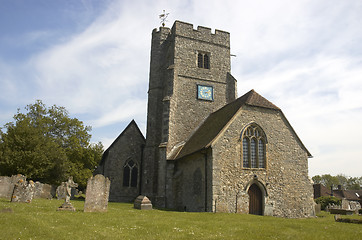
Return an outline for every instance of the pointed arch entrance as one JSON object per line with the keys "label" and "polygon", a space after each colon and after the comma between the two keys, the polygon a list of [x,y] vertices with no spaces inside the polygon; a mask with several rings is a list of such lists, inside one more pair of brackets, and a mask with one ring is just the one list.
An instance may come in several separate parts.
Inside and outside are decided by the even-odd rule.
{"label": "pointed arch entrance", "polygon": [[258,185],[254,183],[250,186],[248,191],[249,199],[249,214],[259,215],[263,215],[263,194],[261,190]]}

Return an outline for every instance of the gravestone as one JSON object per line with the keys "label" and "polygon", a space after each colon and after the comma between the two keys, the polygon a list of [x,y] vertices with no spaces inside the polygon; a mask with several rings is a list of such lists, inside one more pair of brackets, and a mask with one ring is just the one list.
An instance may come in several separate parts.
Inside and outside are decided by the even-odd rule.
{"label": "gravestone", "polygon": [[64,186],[66,191],[65,192],[66,196],[65,197],[65,201],[58,209],[58,211],[75,211],[75,209],[70,202],[71,192],[71,188],[73,187],[77,187],[78,185],[78,184],[74,182],[72,177],[69,177],[68,181],[62,183],[62,186]]}
{"label": "gravestone", "polygon": [[0,198],[5,198],[10,199],[14,188],[14,183],[11,182],[11,177],[5,176],[0,176]]}
{"label": "gravestone", "polygon": [[[56,189],[56,193],[55,194],[58,200],[62,199],[66,199],[67,195],[67,189],[66,182],[62,182]],[[71,188],[71,192],[70,199],[71,200],[75,199],[75,195],[78,195],[79,193],[77,189],[73,188]]]}
{"label": "gravestone", "polygon": [[34,194],[35,186],[34,182],[31,179],[28,184],[27,180],[21,179],[15,184],[13,193],[11,198],[11,202],[18,202],[31,203]]}
{"label": "gravestone", "polygon": [[67,198],[66,197],[66,187],[65,182],[62,182],[60,186],[57,187],[56,192],[56,196],[58,200],[63,199]]}
{"label": "gravestone", "polygon": [[38,180],[36,183],[35,181],[35,187],[34,198],[41,198],[52,199],[55,195],[55,187],[51,185],[47,184],[40,183]]}
{"label": "gravestone", "polygon": [[0,176],[0,198],[4,198],[11,199],[14,189],[16,183],[21,179],[23,179],[24,182],[26,179],[26,177],[20,174],[16,175],[14,175],[10,177],[6,176]]}
{"label": "gravestone", "polygon": [[110,186],[110,180],[102,175],[100,174],[95,175],[97,176],[92,176],[92,177],[88,179],[86,191],[86,197],[84,207],[84,212],[106,212],[107,210],[109,194]]}
{"label": "gravestone", "polygon": [[135,209],[146,210],[152,210],[152,205],[151,201],[145,196],[141,195],[137,197],[134,203],[134,207]]}

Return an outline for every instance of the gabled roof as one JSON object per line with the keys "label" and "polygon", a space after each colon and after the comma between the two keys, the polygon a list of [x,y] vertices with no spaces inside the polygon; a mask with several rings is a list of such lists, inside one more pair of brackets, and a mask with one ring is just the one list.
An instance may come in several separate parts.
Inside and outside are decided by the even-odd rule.
{"label": "gabled roof", "polygon": [[145,143],[145,139],[143,135],[135,121],[136,120],[132,120],[122,132],[113,142],[105,151],[102,156],[102,158],[99,164],[100,165],[102,165],[104,161],[107,156],[109,151],[126,132],[130,130],[131,126],[135,126],[136,131],[143,139]]}
{"label": "gabled roof", "polygon": [[[183,147],[179,152],[173,159],[178,159],[206,148],[210,146],[212,142],[237,112],[243,105],[247,105],[257,107],[265,108],[275,110],[282,113],[280,109],[272,103],[263,97],[253,90],[252,90],[230,103],[215,112],[211,113],[205,120],[196,130],[186,142]],[[311,156],[307,149],[303,146],[303,147],[307,152],[309,157]],[[293,128],[290,126],[291,130]]]}

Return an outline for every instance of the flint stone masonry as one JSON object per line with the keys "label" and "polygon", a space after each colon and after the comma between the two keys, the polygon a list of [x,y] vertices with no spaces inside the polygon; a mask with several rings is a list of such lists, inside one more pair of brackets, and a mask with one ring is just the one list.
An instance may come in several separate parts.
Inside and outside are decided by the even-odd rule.
{"label": "flint stone masonry", "polygon": [[22,179],[20,179],[15,185],[11,200],[11,202],[18,202],[31,203],[34,194],[35,186],[34,182],[31,179],[29,182],[25,181]]}
{"label": "flint stone masonry", "polygon": [[135,209],[146,210],[152,210],[152,204],[150,200],[145,196],[140,195],[140,196],[137,197],[134,203],[134,207]]}
{"label": "flint stone masonry", "polygon": [[109,179],[100,174],[97,174],[97,175],[90,178],[89,179],[87,183],[86,197],[84,207],[84,212],[106,212],[107,210],[109,194],[109,191],[111,183]]}

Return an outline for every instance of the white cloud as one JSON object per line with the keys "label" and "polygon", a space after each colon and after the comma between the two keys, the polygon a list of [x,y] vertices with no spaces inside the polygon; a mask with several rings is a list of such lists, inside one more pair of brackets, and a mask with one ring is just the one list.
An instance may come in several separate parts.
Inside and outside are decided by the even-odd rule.
{"label": "white cloud", "polygon": [[97,127],[102,127],[113,124],[119,122],[126,122],[132,120],[130,119],[138,118],[142,118],[147,108],[147,100],[143,99],[126,99],[125,101],[118,104],[118,106],[105,113],[99,118],[92,121],[92,126]]}

